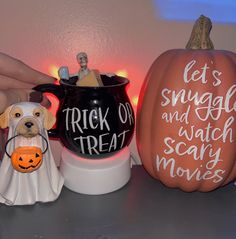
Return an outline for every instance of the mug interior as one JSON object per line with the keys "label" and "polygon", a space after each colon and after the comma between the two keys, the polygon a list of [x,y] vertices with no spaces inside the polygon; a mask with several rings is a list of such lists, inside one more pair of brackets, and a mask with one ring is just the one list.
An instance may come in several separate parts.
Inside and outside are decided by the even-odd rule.
{"label": "mug interior", "polygon": [[[76,86],[76,81],[78,80],[78,76],[77,75],[73,76],[70,77],[69,80],[63,79],[60,80],[60,83],[63,85],[74,87],[85,88],[107,88],[113,87],[124,86],[128,84],[129,84],[129,80],[126,78],[115,75],[110,76],[101,74],[101,79],[103,83],[103,86]],[[71,82],[73,83],[70,83]]]}

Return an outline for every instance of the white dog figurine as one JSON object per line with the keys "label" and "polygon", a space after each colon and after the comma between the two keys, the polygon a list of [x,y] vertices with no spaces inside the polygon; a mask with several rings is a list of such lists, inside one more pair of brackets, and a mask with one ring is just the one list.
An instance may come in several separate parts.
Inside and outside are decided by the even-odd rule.
{"label": "white dog figurine", "polygon": [[3,203],[7,205],[30,205],[39,202],[47,202],[56,200],[60,194],[64,181],[63,177],[58,170],[51,152],[47,132],[55,123],[55,117],[47,109],[36,103],[26,102],[21,102],[13,105],[7,108],[4,113],[0,115],[0,127],[5,128],[9,127],[8,140],[6,144],[4,157],[0,165],[0,203]]}

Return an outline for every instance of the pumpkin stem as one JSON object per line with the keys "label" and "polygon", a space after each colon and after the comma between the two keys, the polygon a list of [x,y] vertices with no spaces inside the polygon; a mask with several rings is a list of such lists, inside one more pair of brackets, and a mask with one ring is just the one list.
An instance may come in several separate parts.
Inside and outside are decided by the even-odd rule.
{"label": "pumpkin stem", "polygon": [[210,32],[212,27],[212,23],[210,19],[211,18],[206,17],[203,15],[201,15],[196,21],[193,27],[193,29],[189,40],[186,46],[186,49],[214,49],[214,46],[210,38]]}

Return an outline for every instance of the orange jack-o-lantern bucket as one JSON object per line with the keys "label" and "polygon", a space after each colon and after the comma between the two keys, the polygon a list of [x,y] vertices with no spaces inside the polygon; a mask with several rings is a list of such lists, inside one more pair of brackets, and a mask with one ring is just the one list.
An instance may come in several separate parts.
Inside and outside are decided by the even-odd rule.
{"label": "orange jack-o-lantern bucket", "polygon": [[9,158],[11,158],[12,167],[17,171],[23,173],[30,173],[38,169],[42,164],[43,158],[43,154],[47,151],[48,147],[48,143],[46,138],[42,135],[40,134],[41,137],[45,140],[46,144],[46,148],[43,153],[41,149],[41,148],[34,146],[21,146],[16,148],[10,156],[7,151],[7,146],[8,144],[11,140],[20,135],[17,135],[13,137],[8,140],[5,147],[5,151]]}
{"label": "orange jack-o-lantern bucket", "polygon": [[18,171],[23,173],[27,173],[32,172],[36,170],[41,166],[43,157],[42,151],[40,148],[32,146],[26,146],[22,147],[19,147],[15,149],[11,156],[11,162],[14,169]]}

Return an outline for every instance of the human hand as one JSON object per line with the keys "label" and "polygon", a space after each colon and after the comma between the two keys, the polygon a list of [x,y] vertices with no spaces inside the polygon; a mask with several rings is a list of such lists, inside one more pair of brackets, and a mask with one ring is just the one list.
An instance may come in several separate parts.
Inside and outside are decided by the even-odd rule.
{"label": "human hand", "polygon": [[50,83],[54,83],[55,79],[45,74],[33,69],[21,61],[10,56],[0,52],[0,113],[4,112],[4,111],[8,106],[18,102],[25,101],[31,101],[38,102],[45,106],[49,105],[49,101],[39,92],[36,92],[31,89],[39,84]]}

